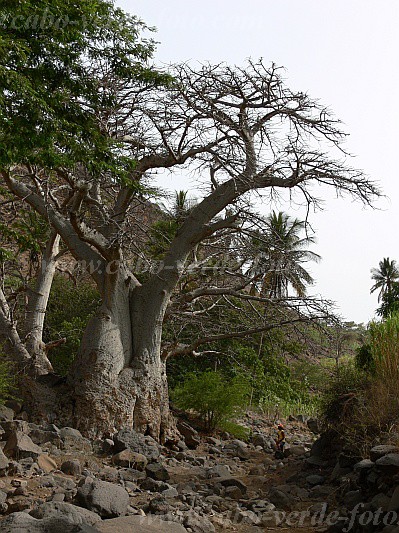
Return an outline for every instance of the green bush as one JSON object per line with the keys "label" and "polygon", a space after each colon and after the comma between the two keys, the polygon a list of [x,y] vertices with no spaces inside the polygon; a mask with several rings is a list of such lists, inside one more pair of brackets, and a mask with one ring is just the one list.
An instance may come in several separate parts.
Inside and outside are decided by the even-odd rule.
{"label": "green bush", "polygon": [[228,381],[220,372],[207,371],[199,374],[189,374],[184,382],[173,390],[172,395],[172,399],[177,407],[186,410],[193,410],[201,419],[205,425],[205,429],[212,431],[217,427],[229,421],[233,416],[237,414],[247,405],[249,392],[249,388],[248,384],[242,377],[238,376]]}
{"label": "green bush", "polygon": [[374,373],[375,371],[375,362],[371,346],[370,344],[363,344],[357,348],[355,358],[355,364],[358,369],[363,370],[367,372]]}

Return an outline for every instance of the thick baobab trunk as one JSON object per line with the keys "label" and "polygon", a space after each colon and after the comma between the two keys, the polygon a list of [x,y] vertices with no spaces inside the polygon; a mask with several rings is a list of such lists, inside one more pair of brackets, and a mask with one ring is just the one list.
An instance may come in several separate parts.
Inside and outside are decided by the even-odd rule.
{"label": "thick baobab trunk", "polygon": [[69,378],[73,389],[73,410],[74,424],[87,435],[92,436],[115,431],[122,427],[128,427],[163,441],[171,437],[171,417],[169,413],[168,392],[165,369],[165,365],[160,356],[162,322],[167,300],[165,294],[158,294],[157,299],[154,291],[140,286],[130,287],[130,275],[119,271],[116,275],[107,277],[102,306],[98,313],[90,321],[85,332],[80,351]]}
{"label": "thick baobab trunk", "polygon": [[47,356],[47,351],[45,343],[43,341],[43,334],[45,315],[57,264],[57,258],[59,251],[60,236],[54,233],[51,237],[43,254],[40,268],[34,289],[29,290],[27,310],[25,324],[25,345],[32,359],[32,363],[37,374],[46,374],[53,371],[52,366]]}

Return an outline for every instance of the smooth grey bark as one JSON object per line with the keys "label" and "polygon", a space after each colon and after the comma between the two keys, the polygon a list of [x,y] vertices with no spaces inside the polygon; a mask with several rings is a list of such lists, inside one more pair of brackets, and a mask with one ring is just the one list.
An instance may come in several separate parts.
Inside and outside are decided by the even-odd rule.
{"label": "smooth grey bark", "polygon": [[53,232],[43,254],[39,271],[34,289],[28,289],[28,300],[25,324],[25,346],[30,355],[37,374],[45,374],[54,370],[47,356],[47,350],[43,338],[44,321],[51,289],[57,265],[59,250],[60,237],[57,233]]}
{"label": "smooth grey bark", "polygon": [[31,364],[31,359],[30,355],[21,339],[12,316],[11,311],[3,291],[0,286],[0,335],[5,338],[8,342],[16,358],[18,365],[23,368],[27,367]]}
{"label": "smooth grey bark", "polygon": [[156,285],[142,286],[135,282],[128,270],[122,267],[116,273],[104,275],[104,283],[100,286],[103,303],[97,314],[91,319],[85,331],[80,350],[69,376],[69,382],[73,389],[73,411],[74,425],[88,435],[95,436],[107,432],[113,433],[121,427],[129,427],[163,441],[173,437],[173,424],[169,409],[169,403],[165,364],[160,354],[163,317],[170,297]]}

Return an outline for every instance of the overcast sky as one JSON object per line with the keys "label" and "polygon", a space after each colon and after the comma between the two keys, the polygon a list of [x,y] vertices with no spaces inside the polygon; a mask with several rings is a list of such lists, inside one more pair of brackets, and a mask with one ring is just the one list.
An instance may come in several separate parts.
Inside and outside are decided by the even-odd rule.
{"label": "overcast sky", "polygon": [[[370,295],[370,269],[384,257],[399,259],[397,232],[399,201],[399,180],[397,156],[399,149],[399,61],[399,0],[191,0],[118,0],[116,4],[141,17],[148,25],[157,27],[155,38],[159,43],[155,61],[166,63],[190,60],[221,62],[243,65],[248,57],[263,58],[266,64],[273,62],[286,68],[288,86],[308,93],[330,107],[345,124],[345,129],[350,135],[345,147],[356,156],[351,165],[364,170],[369,177],[379,182],[387,198],[376,203],[377,210],[365,209],[349,200],[339,200],[326,190],[324,211],[311,215],[310,221],[316,232],[317,243],[312,249],[323,257],[322,262],[311,269],[317,282],[310,292],[336,301],[345,319],[367,323],[373,316],[378,303],[376,294]],[[295,216],[299,215],[287,205],[281,208]]]}

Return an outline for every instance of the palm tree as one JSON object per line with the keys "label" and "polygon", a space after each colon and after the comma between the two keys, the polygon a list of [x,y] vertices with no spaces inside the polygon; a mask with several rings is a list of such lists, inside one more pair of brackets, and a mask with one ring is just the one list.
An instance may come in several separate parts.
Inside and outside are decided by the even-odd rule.
{"label": "palm tree", "polygon": [[393,284],[399,279],[399,270],[397,266],[395,260],[390,260],[388,256],[387,258],[383,258],[383,260],[379,262],[379,268],[371,268],[371,277],[375,282],[370,291],[371,294],[378,289],[380,290],[378,297],[378,303],[386,292],[391,292]]}
{"label": "palm tree", "polygon": [[298,219],[293,219],[283,212],[274,212],[266,218],[266,234],[259,234],[255,239],[255,245],[259,251],[256,266],[256,273],[260,274],[262,295],[271,298],[284,298],[288,296],[290,286],[298,297],[303,297],[306,293],[306,287],[314,282],[309,272],[303,267],[303,263],[310,261],[320,261],[319,255],[307,249],[307,245],[315,243],[314,237],[307,235],[303,238],[301,235],[306,226],[305,222]]}

